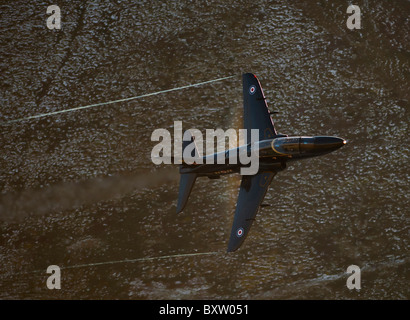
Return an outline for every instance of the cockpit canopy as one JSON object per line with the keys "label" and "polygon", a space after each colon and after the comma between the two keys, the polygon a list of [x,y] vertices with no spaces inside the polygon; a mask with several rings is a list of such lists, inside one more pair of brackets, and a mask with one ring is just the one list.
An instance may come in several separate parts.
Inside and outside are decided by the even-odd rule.
{"label": "cockpit canopy", "polygon": [[279,137],[272,140],[266,140],[260,141],[254,146],[259,148],[259,157],[265,157],[285,155],[293,155],[303,153],[309,149],[308,146],[314,145],[314,137],[301,137],[299,136],[289,137]]}

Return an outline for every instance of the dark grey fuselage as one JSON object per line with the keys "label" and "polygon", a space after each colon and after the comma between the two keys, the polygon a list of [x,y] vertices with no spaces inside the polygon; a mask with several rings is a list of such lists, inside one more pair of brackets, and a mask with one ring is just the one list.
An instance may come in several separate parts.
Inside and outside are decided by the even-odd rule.
{"label": "dark grey fuselage", "polygon": [[[180,167],[180,173],[195,173],[199,176],[207,176],[210,178],[217,178],[222,175],[233,173],[238,173],[241,167],[249,167],[249,163],[245,164],[241,164],[239,154],[244,151],[248,156],[255,150],[257,150],[259,165],[258,172],[271,171],[280,171],[286,168],[286,163],[292,161],[301,160],[326,154],[338,149],[347,143],[344,139],[338,137],[324,136],[317,136],[313,137],[303,136],[291,136],[279,135],[278,137],[260,141],[233,149],[228,150],[222,153],[217,153],[199,158],[202,163],[184,164]],[[222,158],[224,163],[220,163]],[[236,162],[231,160],[236,158]]]}

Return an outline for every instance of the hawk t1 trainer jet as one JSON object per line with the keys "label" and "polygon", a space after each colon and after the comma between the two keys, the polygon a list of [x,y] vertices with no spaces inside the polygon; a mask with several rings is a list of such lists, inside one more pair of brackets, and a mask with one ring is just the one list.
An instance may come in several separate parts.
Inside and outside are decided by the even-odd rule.
{"label": "hawk t1 trainer jet", "polygon": [[[255,75],[251,73],[243,74],[244,127],[247,131],[247,142],[251,141],[251,129],[259,129],[259,142],[236,148],[237,153],[245,147],[249,154],[254,147],[259,149],[259,168],[257,173],[253,175],[243,175],[238,196],[234,219],[227,251],[232,252],[238,249],[244,241],[251,227],[260,206],[263,206],[262,202],[274,176],[286,168],[287,162],[295,161],[326,154],[336,150],[345,145],[346,141],[342,138],[329,136],[290,136],[277,133],[270,115],[276,113],[270,111],[267,106],[266,99],[259,81]],[[246,167],[240,163],[234,164],[208,164],[204,160],[202,164],[187,164],[183,162],[180,166],[180,177],[179,196],[177,206],[177,213],[181,212],[185,206],[197,177],[208,177],[212,179],[218,178],[222,175],[232,173],[239,173],[241,167]],[[192,137],[190,142],[183,141],[183,149],[194,141]],[[228,160],[228,150],[224,158]],[[216,158],[217,154],[207,156]]]}

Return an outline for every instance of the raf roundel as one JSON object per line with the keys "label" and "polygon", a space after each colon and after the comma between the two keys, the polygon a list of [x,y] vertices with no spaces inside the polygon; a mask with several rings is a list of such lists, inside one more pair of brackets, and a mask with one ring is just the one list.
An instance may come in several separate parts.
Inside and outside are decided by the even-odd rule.
{"label": "raf roundel", "polygon": [[256,86],[252,85],[249,89],[249,92],[252,96],[256,91]]}
{"label": "raf roundel", "polygon": [[236,235],[237,233],[237,237],[242,237],[244,232],[243,228],[240,228],[238,229]]}

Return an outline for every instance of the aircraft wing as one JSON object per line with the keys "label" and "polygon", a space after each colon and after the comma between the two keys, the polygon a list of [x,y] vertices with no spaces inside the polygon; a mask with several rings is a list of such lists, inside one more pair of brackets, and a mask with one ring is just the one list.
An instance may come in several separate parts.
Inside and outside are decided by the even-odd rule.
{"label": "aircraft wing", "polygon": [[255,175],[243,175],[240,187],[234,219],[229,242],[228,247],[228,253],[237,250],[241,245],[245,239],[250,229],[259,208],[264,198],[268,188],[276,172],[261,172]]}
{"label": "aircraft wing", "polygon": [[243,117],[244,123],[244,129],[247,129],[247,143],[251,143],[250,136],[250,129],[259,129],[259,140],[263,140],[275,137],[277,135],[265,98],[260,82],[254,74],[250,73],[243,74],[243,91],[244,113]]}

